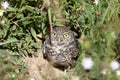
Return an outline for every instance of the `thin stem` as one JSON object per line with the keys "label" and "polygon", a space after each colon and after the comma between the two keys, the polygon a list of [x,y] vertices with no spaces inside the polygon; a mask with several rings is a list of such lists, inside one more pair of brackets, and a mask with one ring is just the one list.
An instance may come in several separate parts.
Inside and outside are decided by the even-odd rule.
{"label": "thin stem", "polygon": [[48,11],[48,15],[49,23],[50,27],[49,25],[50,29],[50,36],[49,34],[50,38],[50,44],[52,47],[51,38],[51,33],[53,29],[52,30],[52,26],[51,15],[51,8],[49,6]]}
{"label": "thin stem", "polygon": [[48,8],[48,16],[50,28],[50,33],[53,31],[52,26],[51,15],[51,8]]}

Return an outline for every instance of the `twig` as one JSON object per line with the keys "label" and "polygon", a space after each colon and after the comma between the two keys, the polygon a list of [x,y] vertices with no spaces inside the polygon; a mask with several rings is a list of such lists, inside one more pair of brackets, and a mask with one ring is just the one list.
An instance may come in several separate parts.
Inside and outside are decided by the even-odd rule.
{"label": "twig", "polygon": [[48,11],[48,16],[50,28],[50,33],[53,31],[52,26],[51,15],[51,8],[49,6]]}
{"label": "twig", "polygon": [[51,14],[51,9],[49,5],[48,11],[48,15],[49,23],[50,35],[49,34],[50,38],[50,44],[52,47],[51,38],[51,32],[53,31],[52,27]]}

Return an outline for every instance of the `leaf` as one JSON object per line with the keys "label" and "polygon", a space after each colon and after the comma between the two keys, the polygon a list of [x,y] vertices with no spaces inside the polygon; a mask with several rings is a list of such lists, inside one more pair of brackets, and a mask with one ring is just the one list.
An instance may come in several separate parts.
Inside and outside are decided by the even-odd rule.
{"label": "leaf", "polygon": [[16,30],[17,26],[16,28],[16,25],[13,25],[12,30]]}
{"label": "leaf", "polygon": [[16,13],[16,18],[19,18],[17,19],[22,18],[24,17],[22,13],[18,13],[17,15]]}
{"label": "leaf", "polygon": [[32,28],[30,29],[32,30],[30,30],[33,37],[36,39],[37,35],[35,30]]}
{"label": "leaf", "polygon": [[27,25],[33,22],[31,21],[29,21],[25,20],[22,22],[25,27]]}
{"label": "leaf", "polygon": [[43,37],[42,33],[41,33],[36,36],[39,38],[43,38]]}
{"label": "leaf", "polygon": [[0,42],[0,46],[3,45],[16,42],[19,40],[13,39],[3,42]]}
{"label": "leaf", "polygon": [[7,11],[10,12],[16,12],[17,10],[17,8],[9,7],[8,7]]}

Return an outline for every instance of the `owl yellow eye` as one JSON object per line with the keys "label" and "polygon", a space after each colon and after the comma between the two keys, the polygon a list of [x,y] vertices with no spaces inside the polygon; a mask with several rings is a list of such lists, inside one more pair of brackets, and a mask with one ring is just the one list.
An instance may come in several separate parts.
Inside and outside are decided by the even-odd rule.
{"label": "owl yellow eye", "polygon": [[56,33],[52,33],[52,36],[55,37],[57,36]]}
{"label": "owl yellow eye", "polygon": [[64,34],[64,38],[69,38],[69,35],[68,34]]}

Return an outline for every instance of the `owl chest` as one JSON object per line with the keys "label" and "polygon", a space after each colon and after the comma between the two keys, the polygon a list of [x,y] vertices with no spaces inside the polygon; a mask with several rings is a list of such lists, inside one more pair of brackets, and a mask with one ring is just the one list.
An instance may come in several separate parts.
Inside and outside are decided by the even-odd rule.
{"label": "owl chest", "polygon": [[51,50],[54,51],[50,54],[53,55],[57,55],[62,54],[66,54],[66,52],[68,48],[62,45],[63,46],[59,46],[55,45],[51,47]]}

